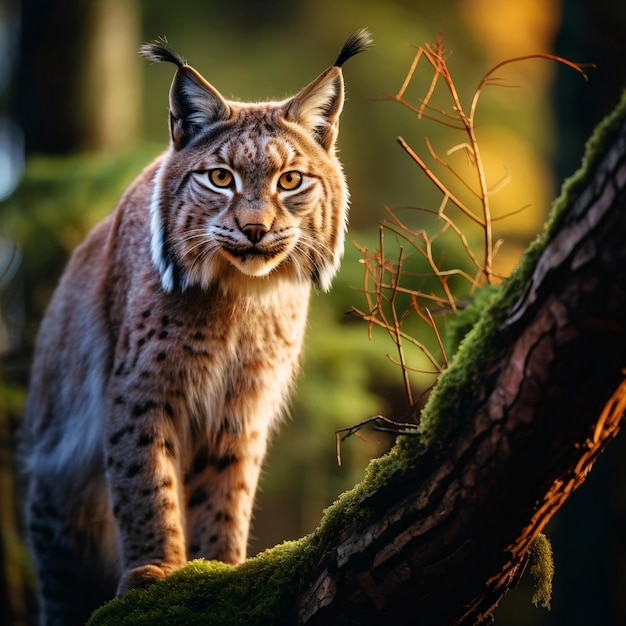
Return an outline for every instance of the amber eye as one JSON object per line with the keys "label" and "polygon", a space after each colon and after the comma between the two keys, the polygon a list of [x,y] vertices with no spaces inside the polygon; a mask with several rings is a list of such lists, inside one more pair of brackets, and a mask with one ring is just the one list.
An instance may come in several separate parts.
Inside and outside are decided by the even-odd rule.
{"label": "amber eye", "polygon": [[224,168],[216,168],[208,171],[209,181],[215,186],[221,188],[229,188],[233,186],[234,182],[234,178],[232,173],[228,170]]}
{"label": "amber eye", "polygon": [[303,175],[297,171],[289,171],[284,173],[279,177],[278,184],[279,188],[286,191],[296,190],[302,183],[303,179]]}

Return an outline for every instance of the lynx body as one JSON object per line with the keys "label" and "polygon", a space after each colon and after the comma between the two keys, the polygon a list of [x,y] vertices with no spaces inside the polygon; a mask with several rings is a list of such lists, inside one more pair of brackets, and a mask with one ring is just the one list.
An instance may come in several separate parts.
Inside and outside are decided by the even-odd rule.
{"label": "lynx body", "polygon": [[24,424],[23,447],[28,486],[27,527],[39,582],[42,624],[79,625],[105,600],[164,577],[192,558],[204,557],[235,564],[244,560],[256,485],[269,436],[280,421],[298,365],[312,284],[328,290],[342,255],[347,214],[348,191],[334,150],[343,98],[342,62],[368,45],[369,38],[363,30],[347,42],[336,63],[295,96],[282,102],[247,104],[228,101],[165,44],[149,44],[141,51],[150,59],[178,65],[170,93],[170,147],[130,185],[114,212],[98,225],[73,254],[43,320],[37,343]]}

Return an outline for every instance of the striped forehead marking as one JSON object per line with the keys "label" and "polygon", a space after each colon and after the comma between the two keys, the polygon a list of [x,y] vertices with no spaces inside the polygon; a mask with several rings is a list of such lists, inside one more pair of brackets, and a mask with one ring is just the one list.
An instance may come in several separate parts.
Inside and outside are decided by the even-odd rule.
{"label": "striped forehead marking", "polygon": [[249,133],[238,137],[221,146],[218,152],[219,158],[225,163],[238,167],[246,168],[251,166],[258,168],[264,166],[279,169],[286,167],[295,159],[298,153],[293,145],[283,138],[258,135],[254,133]]}

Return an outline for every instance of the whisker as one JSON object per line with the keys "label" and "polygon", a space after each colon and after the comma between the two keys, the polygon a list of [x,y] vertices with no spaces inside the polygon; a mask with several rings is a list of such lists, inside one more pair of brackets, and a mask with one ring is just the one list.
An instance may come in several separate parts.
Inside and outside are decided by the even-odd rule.
{"label": "whisker", "polygon": [[302,244],[306,244],[312,251],[322,257],[333,257],[334,253],[325,243],[303,231],[300,236],[297,245],[302,248]]}
{"label": "whisker", "polygon": [[218,250],[219,246],[214,245],[212,246],[208,246],[202,249],[200,253],[192,262],[188,272],[191,275],[199,271],[199,268],[206,264],[209,260],[215,253]]}

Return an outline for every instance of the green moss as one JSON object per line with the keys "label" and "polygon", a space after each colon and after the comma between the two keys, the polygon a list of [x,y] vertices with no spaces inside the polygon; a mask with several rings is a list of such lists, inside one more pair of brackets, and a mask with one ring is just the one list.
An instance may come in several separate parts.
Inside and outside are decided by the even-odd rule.
{"label": "green moss", "polygon": [[449,357],[455,354],[462,340],[480,319],[489,303],[492,301],[501,290],[501,285],[485,285],[484,287],[476,291],[472,299],[466,307],[458,310],[456,314],[446,328],[444,338],[443,337],[446,353]]}
{"label": "green moss", "polygon": [[550,602],[552,594],[552,583],[554,572],[554,563],[552,553],[551,544],[545,535],[539,534],[531,546],[530,551],[530,556],[531,562],[530,573],[535,580],[535,586],[533,594],[532,601],[535,606],[540,605],[544,608],[550,609]]}
{"label": "green moss", "polygon": [[296,542],[286,543],[247,561],[238,567],[232,568],[221,563],[201,560],[192,561],[166,579],[155,584],[147,589],[131,591],[121,599],[109,602],[92,616],[88,626],[113,625],[149,625],[160,624],[192,626],[196,625],[235,626],[242,625],[291,623],[291,609],[289,601],[297,591],[302,573],[311,566],[311,553],[306,548],[307,539]]}

